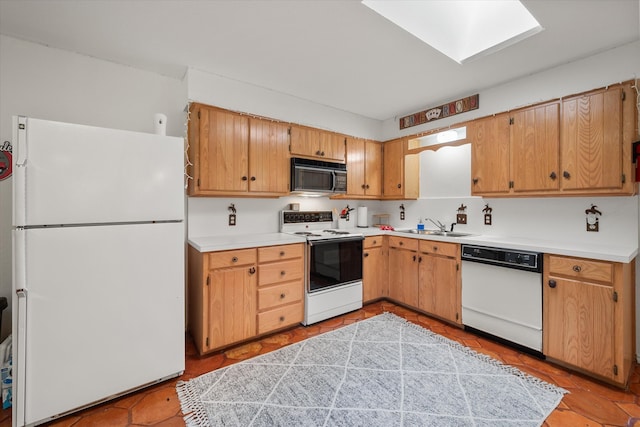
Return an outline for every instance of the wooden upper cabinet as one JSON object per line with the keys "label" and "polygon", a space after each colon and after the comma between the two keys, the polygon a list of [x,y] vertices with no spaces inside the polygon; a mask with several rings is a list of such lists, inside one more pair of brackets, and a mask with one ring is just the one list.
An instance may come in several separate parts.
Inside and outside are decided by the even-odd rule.
{"label": "wooden upper cabinet", "polygon": [[568,190],[621,189],[623,184],[623,111],[623,88],[618,86],[564,99],[562,105],[562,188]]}
{"label": "wooden upper cabinet", "polygon": [[189,160],[194,164],[189,172],[194,178],[188,182],[188,195],[193,196],[233,196],[276,197],[288,194],[290,173],[289,156],[289,128],[287,124],[254,118],[214,107],[195,103],[190,106],[191,114],[189,124]]}
{"label": "wooden upper cabinet", "polygon": [[472,167],[471,176],[472,180],[471,187],[472,195],[479,195],[509,192],[509,147],[510,137],[509,114],[505,113],[476,120],[469,123],[467,127],[467,139],[472,143]]}
{"label": "wooden upper cabinet", "polygon": [[347,197],[370,198],[379,198],[382,192],[382,144],[375,141],[347,137]]}
{"label": "wooden upper cabinet", "polygon": [[288,124],[251,118],[249,136],[249,191],[254,192],[288,194],[290,182],[289,129]]}
{"label": "wooden upper cabinet", "polygon": [[511,186],[514,192],[541,191],[558,190],[560,181],[559,162],[560,126],[559,102],[552,103],[519,110],[512,114],[510,124]]}
{"label": "wooden upper cabinet", "polygon": [[419,158],[417,154],[409,155],[405,155],[407,139],[401,138],[384,143],[383,148],[383,199],[417,199],[419,196]]}
{"label": "wooden upper cabinet", "polygon": [[292,156],[298,156],[345,163],[345,137],[342,135],[313,128],[302,126],[291,126],[291,147],[290,151]]}
{"label": "wooden upper cabinet", "polygon": [[248,117],[224,110],[196,104],[192,104],[189,124],[190,158],[194,165],[193,176],[193,182],[189,182],[189,195],[205,195],[209,192],[246,192],[248,188],[248,140],[249,136]]}

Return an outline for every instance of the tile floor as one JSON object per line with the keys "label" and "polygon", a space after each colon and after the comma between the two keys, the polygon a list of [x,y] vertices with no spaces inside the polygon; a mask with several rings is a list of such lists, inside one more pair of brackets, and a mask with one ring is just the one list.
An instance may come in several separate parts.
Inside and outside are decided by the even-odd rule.
{"label": "tile floor", "polygon": [[[223,366],[229,365],[256,355],[265,353],[318,334],[388,311],[493,357],[537,377],[565,388],[569,391],[557,408],[544,423],[544,427],[595,427],[626,426],[629,417],[640,417],[640,367],[636,367],[632,375],[628,391],[624,391],[571,372],[562,368],[485,339],[391,303],[385,301],[371,304],[359,310],[307,327],[300,326],[262,339],[232,348],[225,352],[199,357],[189,339],[186,350],[186,371],[180,379],[187,380]],[[178,399],[175,390],[176,379],[151,387],[136,393],[60,419],[48,425],[57,427],[110,426],[184,426]],[[11,426],[11,410],[0,411],[0,427]]]}

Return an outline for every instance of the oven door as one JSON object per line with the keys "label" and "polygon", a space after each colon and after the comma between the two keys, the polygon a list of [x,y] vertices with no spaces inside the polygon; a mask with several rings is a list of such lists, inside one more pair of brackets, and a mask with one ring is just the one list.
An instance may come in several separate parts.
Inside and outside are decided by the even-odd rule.
{"label": "oven door", "polygon": [[312,293],[362,280],[363,237],[339,238],[310,241],[308,249],[308,279],[307,292]]}

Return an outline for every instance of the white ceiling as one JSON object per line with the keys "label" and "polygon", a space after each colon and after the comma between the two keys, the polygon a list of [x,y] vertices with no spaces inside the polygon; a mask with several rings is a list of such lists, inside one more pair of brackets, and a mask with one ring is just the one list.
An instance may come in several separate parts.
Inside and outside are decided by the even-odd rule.
{"label": "white ceiling", "polygon": [[[190,67],[249,83],[367,117],[382,120],[414,112],[468,95],[505,82],[569,62],[640,39],[640,0],[523,0],[524,4],[545,29],[537,35],[489,56],[460,65],[392,24],[356,0],[260,0],[254,1],[192,0],[0,0],[0,33],[11,36],[179,78]],[[451,32],[468,30],[464,28],[450,28]]]}

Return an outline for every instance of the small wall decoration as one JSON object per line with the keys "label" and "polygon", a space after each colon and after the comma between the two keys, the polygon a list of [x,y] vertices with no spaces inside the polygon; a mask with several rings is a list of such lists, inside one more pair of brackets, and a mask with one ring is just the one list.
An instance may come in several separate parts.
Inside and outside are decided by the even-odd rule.
{"label": "small wall decoration", "polygon": [[482,211],[484,214],[484,224],[487,225],[491,225],[492,223],[492,209],[487,203]]}
{"label": "small wall decoration", "polygon": [[457,209],[456,222],[458,224],[467,224],[467,219],[466,208],[467,208],[464,204],[460,204],[462,205]]}
{"label": "small wall decoration", "polygon": [[0,180],[3,180],[11,176],[12,172],[12,144],[8,141],[4,141],[3,145],[0,148]]}
{"label": "small wall decoration", "polygon": [[401,204],[399,208],[400,208],[400,220],[405,220],[405,208],[403,204]]}
{"label": "small wall decoration", "polygon": [[597,211],[597,206],[592,204],[590,208],[585,210],[586,218],[586,232],[599,232],[599,218],[602,214],[598,209]]}
{"label": "small wall decoration", "polygon": [[228,225],[231,226],[235,226],[236,224],[236,212],[237,212],[234,204],[232,202],[228,208],[228,210],[231,212],[228,217]]}
{"label": "small wall decoration", "polygon": [[479,93],[471,96],[454,101],[426,110],[400,118],[399,123],[399,128],[403,129],[423,124],[431,121],[440,119],[477,109],[479,106]]}

